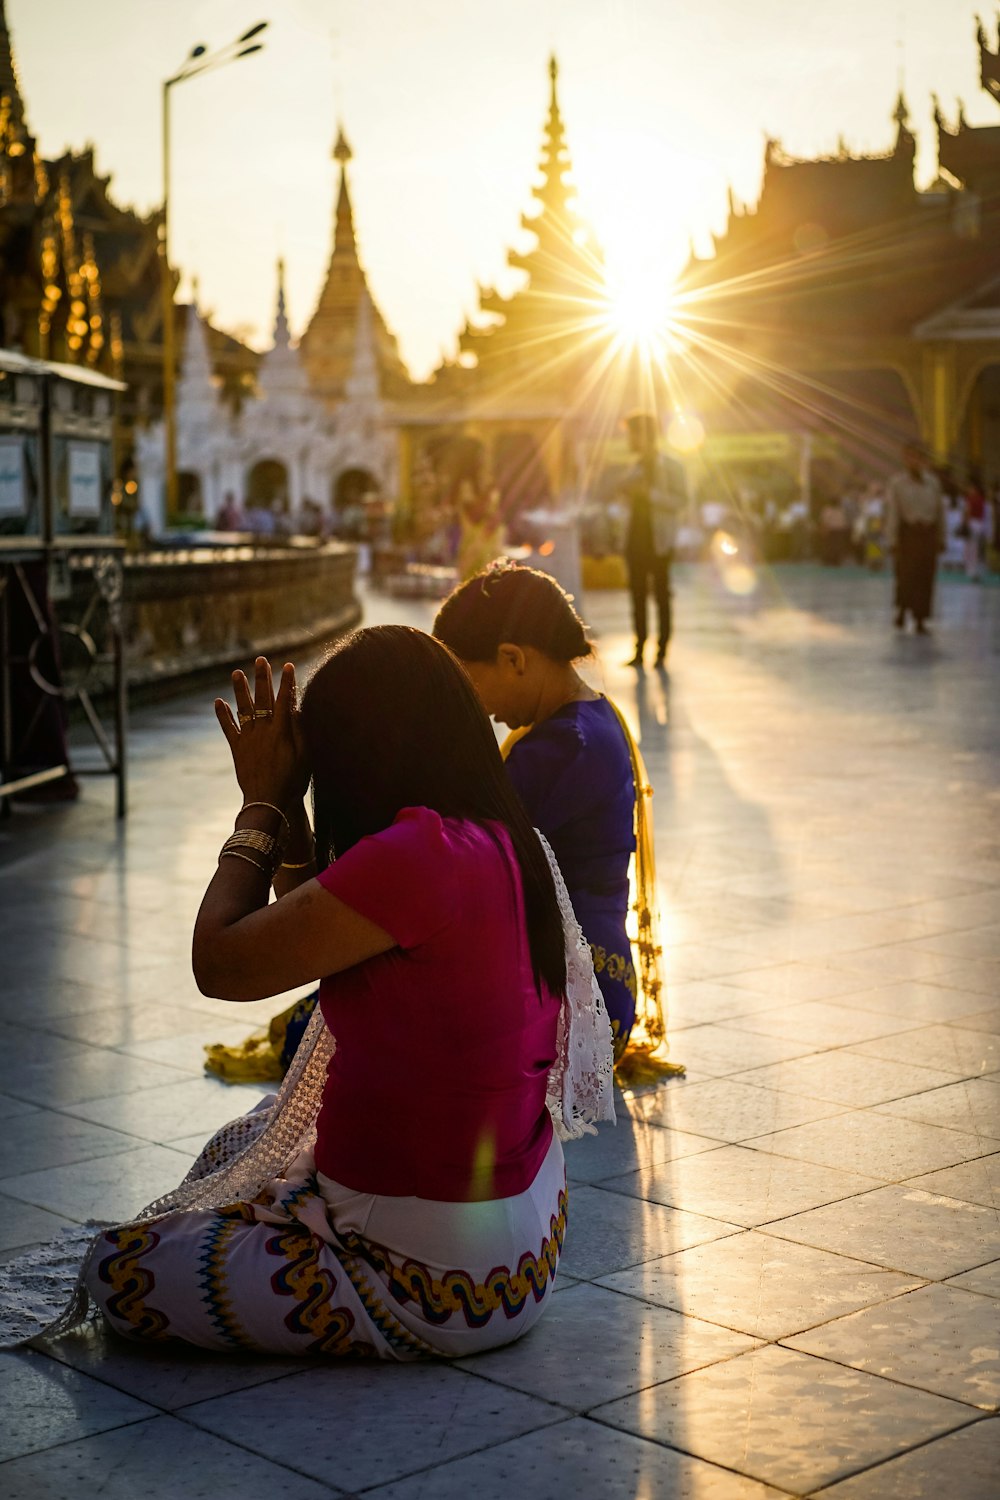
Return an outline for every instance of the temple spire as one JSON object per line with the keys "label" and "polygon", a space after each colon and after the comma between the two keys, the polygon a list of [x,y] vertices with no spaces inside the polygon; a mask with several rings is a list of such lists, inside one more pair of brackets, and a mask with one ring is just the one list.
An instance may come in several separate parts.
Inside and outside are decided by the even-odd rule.
{"label": "temple spire", "polygon": [[24,102],[21,95],[6,16],[4,0],[0,0],[0,205],[37,201],[48,188],[46,176],[37,155],[35,142],[26,125]]}
{"label": "temple spire", "polygon": [[291,340],[287,317],[284,279],[285,273],[285,264],[283,258],[279,258],[277,262],[277,274],[278,282],[276,312],[273,335],[273,348],[278,349],[285,349],[289,347]]}
{"label": "temple spire", "polygon": [[177,409],[179,425],[183,422],[195,425],[212,419],[217,409],[217,393],[209,349],[207,328],[198,306],[199,287],[195,280],[191,301],[186,310],[183,349],[177,384]]}
{"label": "temple spire", "polygon": [[5,0],[0,0],[0,99],[9,101],[8,107],[11,123],[24,127],[25,114],[13,54],[12,45],[5,12]]}
{"label": "temple spire", "polygon": [[915,138],[910,128],[910,115],[904,93],[901,86],[892,118],[897,126],[897,133],[895,145],[895,151],[898,156],[901,152],[911,157],[915,154],[916,144]]}
{"label": "temple spire", "polygon": [[[354,368],[356,339],[365,333],[364,317],[370,317],[376,354],[379,388],[381,392],[406,390],[409,380],[399,357],[394,338],[387,329],[378,308],[371,296],[360,259],[348,181],[348,169],[354,154],[340,124],[331,156],[339,167],[332,253],[318,303],[300,344],[302,358],[314,391],[333,408],[347,395],[347,383]],[[365,298],[370,302],[366,312],[362,310]]]}
{"label": "temple spire", "polygon": [[332,152],[333,158],[340,165],[340,178],[336,211],[334,245],[335,251],[347,254],[357,259],[357,243],[348,184],[347,169],[353,157],[353,153],[347,140],[342,126],[338,126],[337,138]]}

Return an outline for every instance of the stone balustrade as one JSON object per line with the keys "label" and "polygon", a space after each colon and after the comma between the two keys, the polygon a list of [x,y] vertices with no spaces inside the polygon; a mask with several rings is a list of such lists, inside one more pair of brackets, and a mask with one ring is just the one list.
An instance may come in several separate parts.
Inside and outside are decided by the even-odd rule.
{"label": "stone balustrade", "polygon": [[[123,600],[127,674],[130,686],[139,687],[253,659],[256,654],[279,655],[295,648],[330,639],[359,622],[361,610],[354,592],[356,549],[348,544],[330,542],[318,545],[281,547],[192,548],[186,551],[152,551],[125,555]],[[71,596],[68,613],[75,616],[91,587],[92,570],[85,555],[70,559]]]}

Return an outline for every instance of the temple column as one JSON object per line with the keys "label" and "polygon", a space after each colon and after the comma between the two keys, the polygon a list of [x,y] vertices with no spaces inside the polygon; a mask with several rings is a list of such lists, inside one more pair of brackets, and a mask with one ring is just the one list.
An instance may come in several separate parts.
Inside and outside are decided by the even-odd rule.
{"label": "temple column", "polygon": [[923,395],[921,419],[922,437],[931,450],[935,461],[942,464],[947,463],[956,439],[959,419],[956,360],[954,346],[945,344],[931,344],[924,350],[923,365]]}

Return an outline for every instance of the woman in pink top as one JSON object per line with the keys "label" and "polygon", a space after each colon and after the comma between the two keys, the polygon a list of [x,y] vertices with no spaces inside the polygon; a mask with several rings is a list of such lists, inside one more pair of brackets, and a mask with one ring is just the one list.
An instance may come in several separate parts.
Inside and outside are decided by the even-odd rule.
{"label": "woman in pink top", "polygon": [[[550,862],[509,784],[489,723],[467,678],[445,646],[405,626],[359,630],[337,645],[310,682],[297,713],[293,670],[286,666],[275,702],[268,663],[258,658],[254,696],[242,674],[234,674],[239,724],[221,699],[217,707],[245,800],[203,901],[194,936],[194,973],[203,993],[236,1002],[273,996],[322,977],[320,1011],[335,1040],[315,1130],[315,1142],[260,1191],[220,1206],[174,1209],[102,1233],[90,1256],[85,1285],[113,1327],[130,1336],[181,1340],[207,1348],[411,1358],[426,1354],[457,1356],[511,1342],[536,1322],[552,1290],[566,1223],[566,1190],[561,1148],[546,1103],[546,1085],[559,1049],[569,950]],[[192,1175],[195,1180],[214,1171],[211,1142]],[[302,804],[312,778],[315,841]]]}

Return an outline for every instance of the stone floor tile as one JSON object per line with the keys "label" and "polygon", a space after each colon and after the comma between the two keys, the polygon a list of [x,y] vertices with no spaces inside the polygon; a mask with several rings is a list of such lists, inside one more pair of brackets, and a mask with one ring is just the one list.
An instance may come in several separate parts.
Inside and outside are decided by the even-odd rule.
{"label": "stone floor tile", "polygon": [[610,1398],[611,1391],[621,1396],[753,1348],[754,1341],[735,1331],[593,1285],[580,1284],[559,1295],[530,1334],[517,1343],[461,1363],[462,1367],[507,1387],[580,1411]]}
{"label": "stone floor tile", "polygon": [[[0,1462],[141,1420],[155,1414],[155,1408],[34,1352],[0,1353]],[[8,1496],[5,1480],[0,1479],[1,1492]]]}
{"label": "stone floor tile", "polygon": [[[157,1417],[12,1460],[1,1469],[4,1500],[85,1500],[92,1496],[113,1500],[209,1500],[318,1500],[345,1493],[328,1481],[321,1484],[298,1473],[280,1461],[280,1453],[259,1458],[240,1447],[168,1416]],[[112,1401],[122,1399],[104,1389]]]}
{"label": "stone floor tile", "polygon": [[843,973],[861,977],[861,982],[855,986],[856,992],[876,985],[906,979],[931,981],[947,971],[955,971],[955,961],[944,955],[926,951],[918,945],[906,942],[884,945],[830,957],[831,966]]}
{"label": "stone floor tile", "polygon": [[[31,1026],[3,1020],[0,1024],[0,1078],[3,1082],[5,1092],[11,1092],[9,1085],[16,1081],[22,1069],[33,1064],[64,1061],[69,1067],[93,1050],[77,1042],[46,1034]],[[5,993],[10,985],[9,978],[5,973],[4,982]]]}
{"label": "stone floor tile", "polygon": [[63,1217],[10,1197],[0,1195],[0,1252],[6,1252],[41,1243],[53,1238],[70,1221]]}
{"label": "stone floor tile", "polygon": [[963,1018],[964,1024],[942,1024],[879,1038],[852,1046],[849,1050],[856,1054],[942,1070],[963,1077],[972,1077],[1000,1072],[1000,1030],[996,1033],[968,1028],[969,1018]]}
{"label": "stone floor tile", "polygon": [[40,1061],[22,1066],[6,1085],[10,1091],[31,1102],[57,1110],[70,1109],[91,1100],[102,1099],[113,1093],[116,1097],[137,1093],[178,1082],[183,1075],[173,1068],[130,1057],[103,1047],[86,1047],[72,1062],[62,1059]]}
{"label": "stone floor tile", "polygon": [[897,1181],[991,1153],[996,1142],[972,1134],[909,1120],[904,1121],[887,1113],[868,1110],[838,1114],[836,1118],[792,1128],[755,1140],[755,1148],[831,1166],[849,1165],[853,1170],[887,1181]]}
{"label": "stone floor tile", "polygon": [[138,1093],[94,1099],[71,1107],[67,1111],[75,1116],[152,1142],[167,1143],[172,1139],[202,1131],[206,1139],[224,1124],[250,1109],[271,1089],[263,1085],[234,1088],[214,1079],[177,1078],[175,1071],[171,1076],[177,1080]]}
{"label": "stone floor tile", "polygon": [[560,1265],[571,1275],[586,1280],[734,1232],[739,1225],[678,1210],[590,1185],[572,1187],[570,1194],[569,1225]]}
{"label": "stone floor tile", "polygon": [[59,1362],[123,1391],[141,1394],[144,1400],[160,1409],[171,1410],[270,1382],[312,1367],[309,1361],[213,1353],[179,1345],[150,1345],[130,1341],[115,1334],[104,1321],[84,1327],[44,1345],[44,1352]]}
{"label": "stone floor tile", "polygon": [[[963,1017],[961,1023],[962,1029],[969,1029],[989,1033],[995,1035],[1000,1035],[1000,1008],[993,1006],[982,1010],[974,1015]],[[993,994],[1000,993],[1000,983],[998,983],[997,989]]]}
{"label": "stone floor tile", "polygon": [[992,1411],[1000,1404],[1000,1301],[953,1285],[928,1285],[899,1298],[842,1317],[784,1341],[787,1346]]}
{"label": "stone floor tile", "polygon": [[140,1146],[133,1140],[128,1142],[132,1148],[69,1166],[61,1166],[4,1179],[0,1185],[4,1194],[81,1222],[92,1219],[120,1222],[180,1183],[190,1165],[192,1156],[158,1145]]}
{"label": "stone floor tile", "polygon": [[664,957],[668,981],[671,985],[696,980],[710,980],[761,966],[766,962],[759,953],[738,948],[741,935],[735,938],[733,947],[716,944],[689,943],[665,950]]}
{"label": "stone floor tile", "polygon": [[[16,1024],[25,1029],[45,1025],[48,1018],[64,1015],[94,1013],[107,1007],[117,998],[94,986],[80,982],[53,984],[39,979],[37,974],[33,979],[15,984],[8,975],[0,992],[0,1020],[6,1025]],[[75,1045],[61,1038],[67,1047]]]}
{"label": "stone floor tile", "polygon": [[590,1183],[682,1157],[714,1149],[718,1145],[714,1140],[656,1126],[650,1126],[633,1119],[619,1105],[617,1125],[612,1129],[602,1129],[597,1136],[587,1136],[564,1144],[567,1177],[570,1182]]}
{"label": "stone floor tile", "polygon": [[996,1500],[997,1476],[1000,1471],[1000,1418],[978,1421],[822,1491],[822,1500],[941,1500],[945,1495],[960,1500]]}
{"label": "stone floor tile", "polygon": [[16,1116],[30,1113],[38,1107],[27,1101],[0,1093],[0,1120],[6,1121]]}
{"label": "stone floor tile", "polygon": [[703,1075],[721,1077],[799,1057],[811,1050],[810,1044],[779,1037],[760,1035],[718,1024],[708,1024],[684,1029],[683,1036],[674,1043],[673,1055],[685,1063],[690,1073],[698,1069]]}
{"label": "stone floor tile", "polygon": [[[222,1024],[211,1021],[204,1014],[189,1013],[195,1016],[194,1027],[183,1033],[144,1041],[124,1042],[116,1050],[135,1058],[140,1058],[201,1078],[204,1074],[205,1052],[206,1046],[218,1043],[231,1046],[241,1044],[255,1028],[239,1021]],[[234,1096],[237,1108],[242,1107],[239,1102],[242,1098],[243,1085]],[[263,1086],[277,1089],[278,1083]]]}
{"label": "stone floor tile", "polygon": [[920,1021],[884,1013],[858,1010],[831,1001],[815,1001],[786,1006],[782,1008],[738,1018],[732,1023],[737,1029],[782,1037],[811,1044],[817,1048],[841,1047],[896,1032],[914,1029]]}
{"label": "stone floor tile", "polygon": [[728,976],[725,983],[741,988],[749,988],[761,994],[775,996],[778,1005],[782,1004],[829,1000],[864,988],[864,982],[854,972],[843,972],[838,967],[792,962],[769,968],[747,971]]}
{"label": "stone floor tile", "polygon": [[995,1208],[1000,1208],[1000,1152],[958,1165],[909,1179],[907,1186],[921,1189],[930,1193],[954,1198]]}
{"label": "stone floor tile", "polygon": [[910,980],[902,980],[854,993],[840,999],[838,1003],[849,1007],[893,1014],[927,1023],[960,1022],[962,1017],[982,1011],[982,997],[972,992],[945,988],[939,984]]}
{"label": "stone floor tile", "polygon": [[986,926],[930,936],[926,940],[926,950],[966,960],[1000,960],[1000,925]]}
{"label": "stone floor tile", "polygon": [[134,1138],[117,1131],[71,1118],[48,1110],[37,1109],[6,1120],[0,1136],[0,1180],[40,1170],[88,1160],[128,1150],[136,1145]]}
{"label": "stone floor tile", "polygon": [[[183,1409],[184,1420],[270,1459],[287,1452],[299,1472],[350,1491],[365,1490],[478,1450],[488,1443],[499,1443],[560,1421],[565,1415],[551,1389],[541,1401],[469,1374],[459,1368],[437,1364],[372,1365],[349,1363],[317,1366],[264,1386],[225,1395]],[[558,1308],[575,1294],[570,1290],[553,1301],[546,1318],[558,1317]],[[331,1419],[317,1421],[317,1412],[330,1413]],[[474,1361],[477,1368],[488,1355]]]}
{"label": "stone floor tile", "polygon": [[969,1290],[984,1295],[1000,1298],[1000,1259],[951,1278],[947,1284]]}
{"label": "stone floor tile", "polygon": [[941,1070],[861,1056],[844,1049],[835,1049],[764,1067],[757,1067],[737,1075],[739,1081],[854,1107],[880,1104],[956,1081],[954,1074]]}
{"label": "stone floor tile", "polygon": [[599,1285],[767,1340],[776,1340],[873,1303],[878,1303],[919,1286],[919,1281],[843,1256],[751,1231],[671,1255],[600,1279]]}
{"label": "stone floor tile", "polygon": [[757,991],[750,988],[734,985],[731,975],[726,981],[693,981],[671,985],[668,998],[668,1029],[673,1030],[728,1021],[735,1017],[773,1009],[785,1003],[783,997],[769,990]]}
{"label": "stone floor tile", "polygon": [[161,1006],[113,1006],[97,1011],[55,1016],[45,1022],[46,1029],[65,1038],[94,1046],[129,1050],[132,1045],[184,1035],[204,1028],[206,1023],[203,1012],[168,1003],[169,997],[165,996]]}
{"label": "stone floor tile", "polygon": [[1000,965],[995,959],[983,959],[955,960],[936,953],[927,956],[944,965],[934,976],[934,981],[948,988],[963,989],[982,994],[986,1001],[984,1008],[993,1008],[1000,990]]}
{"label": "stone floor tile", "polygon": [[728,1145],[687,1160],[647,1168],[600,1183],[606,1189],[749,1227],[874,1189],[882,1184],[877,1179],[738,1145]]}
{"label": "stone floor tile", "polygon": [[838,1114],[840,1106],[755,1087],[730,1079],[713,1079],[675,1089],[664,1089],[644,1096],[638,1101],[644,1117],[649,1122],[728,1142],[735,1142]]}
{"label": "stone floor tile", "polygon": [[902,1098],[880,1105],[879,1112],[981,1136],[989,1143],[986,1148],[995,1150],[1000,1142],[1000,1081],[987,1077],[978,1077]]}
{"label": "stone floor tile", "polygon": [[366,1493],[366,1500],[485,1500],[552,1500],[554,1493],[581,1497],[600,1496],[602,1500],[648,1500],[669,1496],[671,1500],[781,1500],[777,1490],[685,1454],[581,1418],[574,1419]]}
{"label": "stone floor tile", "polygon": [[596,1408],[591,1415],[615,1426],[666,1443],[801,1495],[963,1424],[975,1415],[968,1406],[783,1348],[769,1346],[659,1385],[651,1386],[630,1397]]}
{"label": "stone floor tile", "polygon": [[997,1215],[989,1208],[927,1193],[905,1186],[890,1186],[768,1225],[768,1233],[846,1255],[854,1255],[905,1274],[938,1281],[983,1264],[996,1257]]}

